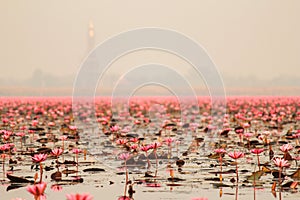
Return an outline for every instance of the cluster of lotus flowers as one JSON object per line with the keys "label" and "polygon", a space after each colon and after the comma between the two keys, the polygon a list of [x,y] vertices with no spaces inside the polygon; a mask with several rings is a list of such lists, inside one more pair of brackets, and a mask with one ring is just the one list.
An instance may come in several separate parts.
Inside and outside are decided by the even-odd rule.
{"label": "cluster of lotus flowers", "polygon": [[[225,155],[234,160],[231,164],[235,166],[235,175],[231,181],[239,184],[239,173],[238,160],[247,157],[251,153],[256,157],[258,170],[253,172],[252,176],[248,180],[258,181],[262,173],[268,170],[278,173],[277,179],[272,186],[273,193],[278,182],[280,190],[285,179],[285,170],[291,166],[295,160],[295,167],[298,168],[297,161],[300,160],[299,153],[300,149],[299,142],[300,132],[299,125],[300,117],[299,98],[228,98],[226,107],[220,104],[211,115],[212,106],[207,98],[199,99],[198,105],[188,104],[180,106],[174,98],[162,98],[159,102],[158,98],[141,99],[135,99],[129,104],[130,109],[129,113],[119,112],[119,119],[114,121],[109,99],[98,101],[95,106],[95,113],[91,113],[91,108],[85,103],[76,106],[77,113],[72,113],[72,101],[68,98],[55,98],[51,99],[27,98],[20,100],[5,98],[0,101],[0,110],[2,123],[0,129],[0,150],[2,161],[3,174],[6,175],[5,164],[7,158],[13,161],[14,156],[22,152],[31,152],[32,163],[39,166],[40,173],[35,175],[33,184],[26,187],[27,191],[32,194],[35,200],[41,200],[46,199],[45,190],[48,184],[43,181],[43,162],[49,159],[49,155],[59,163],[58,158],[65,153],[65,141],[72,139],[72,152],[75,156],[77,170],[79,165],[78,155],[84,151],[75,145],[80,139],[79,129],[74,122],[78,117],[87,127],[95,116],[98,123],[97,131],[106,136],[108,140],[120,149],[118,159],[123,161],[126,173],[124,194],[118,199],[131,199],[133,194],[128,194],[128,187],[132,189],[130,183],[127,162],[144,153],[147,160],[147,170],[151,170],[151,164],[147,154],[151,150],[155,158],[156,178],[158,165],[158,149],[164,146],[168,149],[168,159],[170,159],[173,148],[185,142],[178,137],[169,135],[179,130],[185,130],[193,136],[190,144],[185,143],[187,148],[181,153],[186,155],[198,152],[201,140],[208,135],[216,138],[210,157],[216,158],[220,168],[218,172],[220,180],[220,187],[224,186],[223,179],[223,172]],[[39,133],[47,130],[48,138],[62,141],[48,153],[40,153],[35,149],[31,149],[24,143],[32,143],[39,139]],[[128,133],[139,128],[155,127],[159,130],[157,134],[147,140],[139,136],[135,137],[128,137]],[[157,110],[155,124],[147,112],[153,103],[162,103],[164,109],[163,114]],[[268,150],[269,159],[277,169],[271,170],[266,167],[267,163],[261,164],[259,155]],[[88,194],[67,194],[66,199],[71,200],[89,200],[93,197]],[[298,181],[294,180],[288,186],[293,189],[297,189]],[[135,128],[123,125],[122,121],[131,122]],[[227,138],[233,135],[233,144],[228,145]],[[51,131],[60,128],[62,132],[55,133]],[[283,153],[276,155],[275,147]],[[170,176],[174,179],[174,171],[170,172]],[[59,176],[59,165],[55,174]],[[61,134],[64,130],[68,134]],[[300,171],[296,178],[300,178]],[[196,199],[207,199],[198,197]],[[196,106],[199,110],[195,111]]]}

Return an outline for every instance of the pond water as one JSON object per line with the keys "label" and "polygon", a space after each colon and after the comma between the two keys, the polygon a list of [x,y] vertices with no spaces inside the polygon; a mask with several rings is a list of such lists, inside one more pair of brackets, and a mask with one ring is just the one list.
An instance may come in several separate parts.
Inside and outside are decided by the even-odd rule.
{"label": "pond water", "polygon": [[[47,199],[66,199],[66,194],[75,193],[88,193],[96,199],[117,199],[125,194],[135,200],[146,199],[224,199],[300,199],[298,186],[300,175],[298,164],[300,147],[298,98],[267,98],[262,100],[241,98],[228,99],[227,115],[209,114],[211,108],[207,100],[203,100],[198,113],[193,111],[193,105],[178,112],[176,101],[170,100],[160,102],[165,108],[164,112],[153,111],[156,117],[152,119],[144,110],[151,103],[147,102],[140,106],[141,102],[131,104],[132,108],[130,115],[119,113],[117,118],[112,118],[112,113],[107,109],[108,101],[101,101],[96,111],[97,124],[91,120],[95,116],[84,103],[78,114],[72,115],[70,99],[29,99],[25,100],[1,99],[1,136],[0,145],[13,144],[8,150],[1,150],[1,154],[6,156],[0,163],[3,167],[0,188],[1,199],[14,199],[18,197],[25,199],[33,199],[32,195],[26,190],[29,185],[40,183],[40,167],[38,163],[33,163],[32,158],[35,154],[44,153],[48,155],[47,159],[41,162],[43,172],[42,181],[47,183],[45,194]],[[274,158],[284,158],[290,167],[282,167],[282,175],[277,171],[281,169],[274,163]],[[63,154],[57,158],[49,153],[56,148],[63,149]],[[259,167],[256,153],[251,153],[251,149],[263,149],[259,155],[260,163]],[[233,152],[240,152],[243,156],[234,160],[230,155]],[[221,154],[216,153],[216,148],[227,151]],[[239,178],[237,183],[236,169],[237,165]],[[131,186],[135,193],[127,192]],[[128,174],[128,184],[126,185],[126,170]],[[24,132],[25,136],[19,136],[19,132]],[[122,154],[126,154],[128,158],[123,159]],[[73,149],[79,149],[78,155]],[[21,183],[20,177],[27,183]],[[76,117],[81,118],[76,123]],[[283,150],[284,145],[289,150]],[[256,176],[251,176],[254,171]]]}

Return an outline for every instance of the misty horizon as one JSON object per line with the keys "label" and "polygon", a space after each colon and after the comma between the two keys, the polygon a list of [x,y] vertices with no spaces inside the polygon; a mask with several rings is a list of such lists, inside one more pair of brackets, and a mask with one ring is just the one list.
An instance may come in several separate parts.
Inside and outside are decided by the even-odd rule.
{"label": "misty horizon", "polygon": [[[72,88],[78,72],[83,61],[89,54],[91,50],[113,36],[122,32],[143,27],[155,27],[177,31],[192,39],[202,46],[216,66],[224,82],[225,94],[230,95],[299,95],[300,85],[300,76],[297,72],[300,65],[299,53],[300,49],[300,29],[298,25],[300,1],[292,1],[282,3],[270,0],[255,2],[250,0],[221,2],[207,1],[200,2],[194,1],[188,3],[168,1],[144,3],[137,1],[132,2],[131,6],[125,2],[118,2],[118,7],[112,2],[102,2],[94,1],[90,5],[83,2],[72,2],[73,5],[71,9],[68,1],[54,1],[45,3],[30,1],[24,3],[12,1],[5,1],[0,9],[0,20],[3,25],[0,37],[0,64],[1,68],[0,79],[0,96],[20,96],[24,95],[39,96],[72,95]],[[187,80],[192,82],[199,94],[208,94],[202,77],[195,78],[190,70],[190,66],[179,58],[173,55],[156,51],[143,51],[126,55],[113,63],[109,72],[103,80],[105,87],[98,85],[101,94],[109,94],[111,89],[106,85],[115,84],[119,74],[125,73],[130,67],[150,63],[162,63],[185,75]],[[148,88],[147,92],[154,93]],[[136,75],[143,78],[143,74]],[[101,89],[108,90],[101,93]],[[168,9],[171,4],[173,9]]]}

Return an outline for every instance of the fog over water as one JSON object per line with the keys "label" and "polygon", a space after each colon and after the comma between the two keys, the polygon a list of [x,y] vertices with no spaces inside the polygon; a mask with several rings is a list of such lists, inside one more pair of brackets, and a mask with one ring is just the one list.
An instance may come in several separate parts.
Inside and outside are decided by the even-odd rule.
{"label": "fog over water", "polygon": [[[300,91],[300,76],[298,72],[300,64],[299,54],[300,50],[299,1],[293,0],[284,2],[275,0],[258,1],[248,0],[243,1],[231,0],[222,2],[214,0],[206,1],[191,1],[187,2],[174,0],[141,2],[137,0],[127,1],[73,1],[69,0],[63,1],[56,0],[47,2],[28,0],[30,1],[3,1],[0,10],[0,21],[1,25],[0,42],[0,96],[27,95],[62,95],[67,96],[72,95],[73,84],[81,64],[92,48],[118,33],[141,27],[157,27],[175,30],[193,39],[204,48],[217,67],[224,82],[227,95],[298,95]],[[120,58],[110,66],[109,70],[101,81],[105,84],[99,86],[98,95],[109,95],[115,80],[131,67],[148,63],[159,63],[173,68],[181,73],[193,86],[200,94],[207,95],[208,93],[202,77],[195,76],[191,66],[180,58],[167,53],[153,50],[144,50],[132,53]],[[143,89],[140,94],[157,94],[157,87]],[[139,73],[135,75],[141,79],[148,74]],[[166,94],[161,87],[159,94]],[[165,74],[161,74],[167,78],[172,78]]]}

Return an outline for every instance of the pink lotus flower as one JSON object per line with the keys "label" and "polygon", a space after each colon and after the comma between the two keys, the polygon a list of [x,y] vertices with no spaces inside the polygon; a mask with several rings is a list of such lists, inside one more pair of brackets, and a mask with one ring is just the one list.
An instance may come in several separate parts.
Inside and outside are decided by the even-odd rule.
{"label": "pink lotus flower", "polygon": [[71,131],[76,131],[77,129],[77,127],[75,126],[70,125],[69,128]]}
{"label": "pink lotus flower", "polygon": [[279,183],[281,186],[281,173],[283,168],[285,167],[289,167],[290,165],[290,163],[286,160],[282,158],[275,158],[274,157],[273,162],[278,168],[279,166],[279,175],[278,180],[279,178]]}
{"label": "pink lotus flower", "polygon": [[82,150],[77,148],[73,148],[75,149],[72,149],[72,151],[74,154],[78,154],[82,152]]}
{"label": "pink lotus flower", "polygon": [[0,149],[1,151],[5,151],[10,150],[10,145],[9,144],[5,144],[1,146],[0,145]]}
{"label": "pink lotus flower", "polygon": [[174,140],[173,138],[167,138],[166,137],[165,142],[169,147],[171,145]]}
{"label": "pink lotus flower", "polygon": [[225,154],[226,152],[227,151],[222,148],[219,149],[215,149],[214,151],[219,154]]}
{"label": "pink lotus flower", "polygon": [[113,132],[118,132],[120,129],[121,128],[117,125],[113,125],[115,126],[110,127],[110,131]]}
{"label": "pink lotus flower", "polygon": [[52,127],[56,125],[55,124],[54,122],[50,122],[49,121],[48,126]]}
{"label": "pink lotus flower", "polygon": [[244,133],[244,136],[247,138],[249,138],[253,136],[253,133],[247,132],[248,133]]}
{"label": "pink lotus flower", "polygon": [[126,196],[122,196],[117,199],[119,200],[132,200],[128,197]]}
{"label": "pink lotus flower", "polygon": [[17,136],[22,137],[26,136],[25,135],[25,133],[23,132],[18,132],[14,134]]}
{"label": "pink lotus flower", "polygon": [[259,154],[263,152],[265,150],[263,149],[251,149],[250,152],[254,154]]}
{"label": "pink lotus flower", "polygon": [[150,146],[148,145],[146,146],[141,146],[140,149],[141,150],[145,152],[147,152],[150,148]]}
{"label": "pink lotus flower", "polygon": [[119,155],[119,159],[124,160],[128,160],[130,158],[130,154],[128,153],[123,153]]}
{"label": "pink lotus flower", "polygon": [[245,128],[249,128],[250,126],[250,124],[248,123],[244,123],[243,126]]}
{"label": "pink lotus flower", "polygon": [[129,147],[134,150],[138,149],[138,145],[136,144],[134,144]]}
{"label": "pink lotus flower", "polygon": [[159,142],[155,142],[149,145],[150,149],[154,149],[155,150],[162,146],[163,145]]}
{"label": "pink lotus flower", "polygon": [[32,126],[37,126],[39,122],[37,121],[39,120],[33,120],[31,123]]}
{"label": "pink lotus flower", "polygon": [[47,154],[36,154],[32,157],[32,161],[36,163],[40,163],[46,160],[47,158]]}
{"label": "pink lotus flower", "polygon": [[3,117],[2,122],[5,124],[9,122],[9,119],[5,118],[4,119]]}
{"label": "pink lotus flower", "polygon": [[280,145],[280,150],[283,152],[287,152],[293,149],[293,146],[292,145],[288,143],[289,144],[285,144],[281,146]]}
{"label": "pink lotus flower", "polygon": [[63,141],[67,140],[68,137],[66,136],[60,136],[59,139]]}
{"label": "pink lotus flower", "polygon": [[[234,159],[236,160],[237,159],[244,157],[244,153],[240,152],[237,152],[236,151],[228,153],[228,157],[229,156]],[[238,164],[236,161],[236,176],[237,184],[239,179],[238,172]]]}
{"label": "pink lotus flower", "polygon": [[137,138],[131,138],[130,141],[134,143],[136,143],[140,140]]}
{"label": "pink lotus flower", "polygon": [[287,160],[280,158],[275,158],[274,157],[273,162],[276,166],[281,168],[284,167],[289,167],[290,165],[290,164]]}
{"label": "pink lotus flower", "polygon": [[63,150],[59,148],[55,148],[57,149],[53,149],[51,152],[52,155],[58,157],[63,153]]}
{"label": "pink lotus flower", "polygon": [[126,139],[117,139],[116,142],[116,144],[121,145],[123,145],[127,143],[129,141]]}
{"label": "pink lotus flower", "polygon": [[66,194],[67,200],[92,200],[93,198],[91,195],[87,194],[80,194],[76,193],[78,194]]}
{"label": "pink lotus flower", "polygon": [[35,199],[42,200],[42,199],[46,199],[44,195],[44,192],[47,186],[48,185],[44,182],[41,182],[43,183],[32,185],[27,187],[27,191],[33,195],[34,195]]}
{"label": "pink lotus flower", "polygon": [[256,149],[251,149],[250,152],[257,155],[257,160],[259,169],[260,171],[260,165],[259,154],[263,152],[264,150],[265,149],[260,149],[254,148]]}
{"label": "pink lotus flower", "polygon": [[244,153],[240,152],[237,152],[236,151],[228,153],[228,157],[229,156],[234,159],[238,159],[244,157]]}
{"label": "pink lotus flower", "polygon": [[62,186],[58,184],[54,184],[51,186],[51,190],[55,191],[56,192],[62,191]]}

